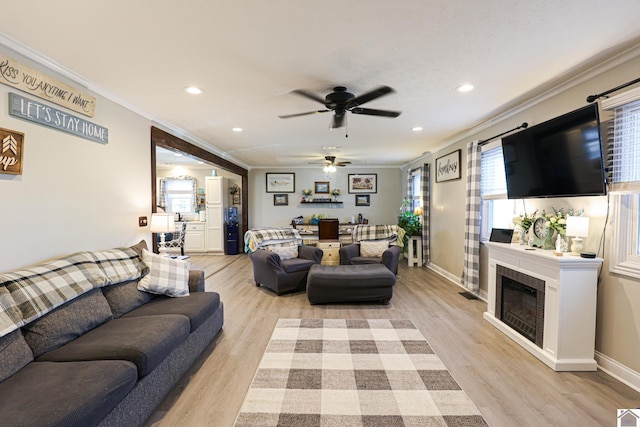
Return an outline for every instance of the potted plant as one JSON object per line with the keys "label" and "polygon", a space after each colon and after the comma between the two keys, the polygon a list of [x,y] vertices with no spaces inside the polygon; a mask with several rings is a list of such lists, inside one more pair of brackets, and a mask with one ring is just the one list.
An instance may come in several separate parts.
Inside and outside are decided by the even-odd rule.
{"label": "potted plant", "polygon": [[303,189],[302,192],[303,196],[303,200],[304,202],[308,202],[310,201],[310,197],[313,192],[311,189]]}
{"label": "potted plant", "polygon": [[318,224],[318,221],[321,219],[325,219],[329,217],[325,214],[320,213],[318,214],[312,214],[311,217],[311,223],[314,224]]}
{"label": "potted plant", "polygon": [[333,195],[334,201],[338,202],[338,195],[339,197],[341,193],[340,189],[336,189],[338,188],[331,190],[331,194]]}
{"label": "potted plant", "polygon": [[403,240],[403,252],[406,252],[408,248],[408,241],[411,236],[422,236],[422,229],[420,216],[410,210],[410,203],[407,197],[403,202],[398,219],[398,226],[404,229],[405,233]]}

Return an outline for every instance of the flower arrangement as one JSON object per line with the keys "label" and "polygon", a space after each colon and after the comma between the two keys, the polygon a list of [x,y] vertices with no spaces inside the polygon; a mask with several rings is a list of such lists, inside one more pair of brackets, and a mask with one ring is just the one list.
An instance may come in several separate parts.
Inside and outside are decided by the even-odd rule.
{"label": "flower arrangement", "polygon": [[558,210],[553,207],[552,206],[553,214],[547,214],[543,209],[542,215],[546,220],[546,226],[555,231],[562,236],[566,236],[566,222],[567,216],[582,215],[584,210],[582,210],[575,212],[572,208],[568,209],[566,213],[563,207]]}
{"label": "flower arrangement", "polygon": [[530,214],[525,213],[518,216],[514,217],[512,221],[514,225],[520,225],[520,226],[525,234],[529,230],[536,218],[537,210]]}
{"label": "flower arrangement", "polygon": [[341,194],[341,190],[336,188],[331,191],[331,194],[334,196],[339,196]]}
{"label": "flower arrangement", "polygon": [[313,194],[313,191],[310,189],[304,189],[303,188],[302,193],[305,196],[309,196]]}
{"label": "flower arrangement", "polygon": [[321,213],[315,214],[315,213],[311,215],[311,219],[314,220],[324,219],[328,218],[328,215],[326,214]]}

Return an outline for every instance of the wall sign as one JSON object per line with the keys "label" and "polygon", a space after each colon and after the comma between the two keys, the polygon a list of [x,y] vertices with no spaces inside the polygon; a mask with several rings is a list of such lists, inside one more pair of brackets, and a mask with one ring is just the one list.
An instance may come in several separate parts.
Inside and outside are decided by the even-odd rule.
{"label": "wall sign", "polygon": [[458,179],[461,179],[460,161],[461,157],[461,150],[457,150],[453,152],[436,159],[435,163],[436,175],[436,182],[440,182]]}
{"label": "wall sign", "polygon": [[18,62],[0,53],[0,82],[56,104],[90,117],[94,117],[95,105],[95,97],[81,91]]}
{"label": "wall sign", "polygon": [[0,128],[0,174],[22,175],[22,162],[24,146],[24,134],[22,133],[7,129]]}
{"label": "wall sign", "polygon": [[76,135],[89,140],[104,144],[108,144],[108,129],[88,121],[82,118],[75,116],[33,100],[24,97],[15,93],[9,93],[9,114],[13,116],[41,124],[68,133]]}

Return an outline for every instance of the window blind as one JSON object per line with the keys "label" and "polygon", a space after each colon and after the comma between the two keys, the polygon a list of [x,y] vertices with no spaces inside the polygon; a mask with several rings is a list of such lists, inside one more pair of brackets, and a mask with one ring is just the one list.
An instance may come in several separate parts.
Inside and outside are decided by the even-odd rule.
{"label": "window blind", "polygon": [[507,198],[507,189],[502,150],[502,145],[483,150],[481,156],[481,197],[484,199],[490,199]]}
{"label": "window blind", "polygon": [[614,110],[613,129],[608,133],[607,146],[607,168],[609,172],[609,177],[614,190],[628,189],[628,183],[640,183],[640,91],[635,89],[603,101],[603,108]]}

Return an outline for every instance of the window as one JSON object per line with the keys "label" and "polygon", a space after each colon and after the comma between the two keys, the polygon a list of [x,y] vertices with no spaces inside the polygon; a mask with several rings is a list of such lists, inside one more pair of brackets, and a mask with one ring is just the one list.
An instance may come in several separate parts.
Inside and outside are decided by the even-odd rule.
{"label": "window", "polygon": [[614,222],[612,237],[610,271],[640,279],[640,118],[640,87],[605,100],[602,104],[605,109],[614,110],[613,131],[607,143],[607,162],[611,169],[610,174]]}
{"label": "window", "polygon": [[411,181],[410,185],[411,191],[411,209],[414,213],[417,208],[422,208],[421,187],[421,170],[422,169],[418,168],[411,171],[411,175],[410,177]]}
{"label": "window", "polygon": [[515,214],[515,201],[507,199],[507,193],[506,180],[503,161],[501,140],[482,146],[481,163],[481,195],[482,199],[481,206],[481,240],[488,240],[492,228],[513,228],[513,218]]}
{"label": "window", "polygon": [[195,203],[194,180],[190,179],[165,179],[166,203],[166,208],[167,212],[178,213],[195,213]]}

